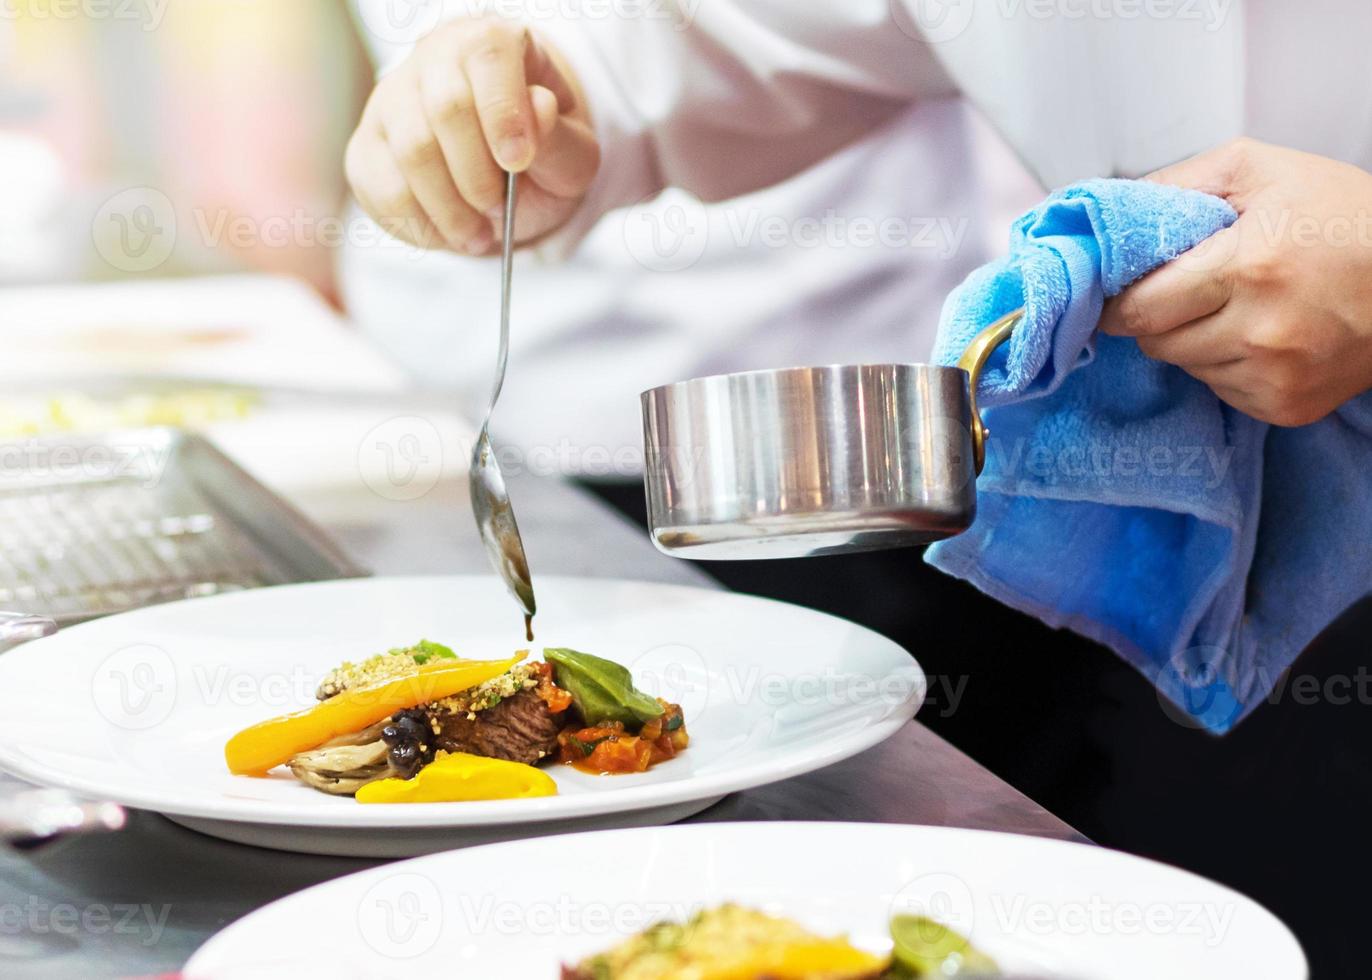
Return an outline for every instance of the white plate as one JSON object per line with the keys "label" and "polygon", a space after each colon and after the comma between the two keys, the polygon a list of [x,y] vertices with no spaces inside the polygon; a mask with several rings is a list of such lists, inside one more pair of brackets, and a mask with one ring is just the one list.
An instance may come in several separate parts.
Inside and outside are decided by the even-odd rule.
{"label": "white plate", "polygon": [[186,965],[186,980],[326,976],[337,978],[461,977],[508,980],[557,980],[559,966],[603,949],[660,918],[684,919],[697,909],[730,900],[794,918],[817,932],[847,936],[878,954],[889,950],[885,924],[894,910],[932,914],[970,936],[1007,971],[1072,980],[1151,980],[1186,977],[1208,980],[1302,980],[1309,974],[1296,939],[1271,913],[1237,893],[1184,871],[1098,847],[988,832],[915,826],[815,823],[755,823],[646,828],[523,841],[423,857],[334,880],[273,903],[215,935]]}
{"label": "white plate", "polygon": [[494,576],[372,579],[272,588],[158,606],[77,626],[0,656],[0,767],[31,780],[163,813],[188,826],[232,840],[316,853],[401,857],[465,844],[578,829],[662,823],[700,811],[727,793],[787,778],[847,758],[893,734],[912,716],[924,697],[925,677],[916,663],[895,643],[851,623],[795,606],[711,590],[605,580],[544,578],[539,580],[538,640],[550,646],[574,647],[625,663],[645,689],[682,703],[693,744],[684,754],[641,775],[601,777],[550,766],[560,795],[532,800],[367,806],[307,789],[282,768],[264,780],[229,774],[222,747],[235,730],[312,702],[317,681],[334,665],[425,638],[445,643],[466,657],[499,658],[524,645],[517,608]]}

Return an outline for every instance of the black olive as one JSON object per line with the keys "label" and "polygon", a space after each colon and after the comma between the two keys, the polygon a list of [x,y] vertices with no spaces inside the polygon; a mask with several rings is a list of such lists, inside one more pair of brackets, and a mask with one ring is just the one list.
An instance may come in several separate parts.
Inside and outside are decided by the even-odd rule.
{"label": "black olive", "polygon": [[394,746],[405,738],[404,737],[399,727],[394,725],[388,725],[383,728],[382,733],[382,740],[389,746]]}
{"label": "black olive", "polygon": [[410,778],[424,765],[433,760],[433,752],[428,743],[432,736],[428,713],[419,709],[408,709],[396,713],[382,731],[382,738],[388,747],[388,761],[394,774],[403,778]]}

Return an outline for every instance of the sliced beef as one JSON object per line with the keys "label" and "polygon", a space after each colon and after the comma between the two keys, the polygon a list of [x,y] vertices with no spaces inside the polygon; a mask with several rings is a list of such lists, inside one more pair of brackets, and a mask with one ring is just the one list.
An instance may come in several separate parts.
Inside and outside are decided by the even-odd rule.
{"label": "sliced beef", "polygon": [[498,704],[475,714],[473,719],[464,714],[437,714],[432,719],[440,728],[432,743],[435,748],[450,752],[461,752],[533,765],[555,754],[557,747],[557,736],[562,726],[561,716],[552,714],[544,700],[531,690],[525,690],[503,700]]}

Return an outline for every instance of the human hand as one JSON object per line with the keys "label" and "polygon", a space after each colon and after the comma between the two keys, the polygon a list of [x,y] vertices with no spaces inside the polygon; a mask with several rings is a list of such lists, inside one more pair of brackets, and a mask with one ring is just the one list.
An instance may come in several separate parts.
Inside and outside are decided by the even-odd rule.
{"label": "human hand", "polygon": [[522,25],[494,17],[457,19],[422,39],[405,63],[378,81],[346,150],[346,174],[358,202],[388,233],[420,247],[442,247],[474,255],[489,254],[500,234],[507,171],[521,173],[515,241],[523,244],[554,231],[572,215],[599,167],[599,148],[575,80],[556,52]]}
{"label": "human hand", "polygon": [[1207,192],[1226,199],[1240,215],[1233,225],[1140,280],[1106,303],[1099,329],[1109,334],[1135,337],[1144,354],[1179,366],[1211,387],[1222,400],[1257,419],[1292,427],[1316,421],[1372,386],[1372,175],[1352,165],[1243,138],[1156,173],[1148,179]]}

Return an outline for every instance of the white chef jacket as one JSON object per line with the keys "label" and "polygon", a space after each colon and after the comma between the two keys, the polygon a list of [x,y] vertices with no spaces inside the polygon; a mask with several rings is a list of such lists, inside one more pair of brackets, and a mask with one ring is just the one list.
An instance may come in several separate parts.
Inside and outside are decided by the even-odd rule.
{"label": "white chef jacket", "polygon": [[915,101],[946,93],[949,79],[985,112],[1034,172],[1050,187],[1092,175],[1139,175],[1243,133],[1367,166],[1372,148],[1372,63],[1362,54],[1372,33],[1372,4],[1332,0],[855,0],[800,3],[778,0],[679,0],[695,12],[681,25],[659,18],[613,18],[596,23],[551,19],[545,28],[565,51],[590,93],[605,148],[605,164],[580,221],[671,183],[715,200],[746,191],[806,165],[883,118],[892,101]]}
{"label": "white chef jacket", "polygon": [[[581,247],[568,266],[538,269],[526,258],[517,273],[514,354],[500,432],[572,471],[610,476],[627,470],[639,435],[634,393],[651,385],[708,372],[800,363],[919,359],[926,354],[940,296],[984,256],[977,209],[1004,176],[989,178],[969,146],[961,92],[976,103],[1045,186],[1101,174],[1139,175],[1242,133],[1372,166],[1372,66],[1360,50],[1372,31],[1372,5],[1329,0],[633,0],[529,0],[528,19],[563,51],[582,82],[603,147],[603,165],[584,205],[550,247]],[[438,255],[408,258],[408,285],[397,275],[395,251],[369,249],[345,263],[347,295],[365,328],[424,376],[476,382],[491,360],[476,340],[493,331],[494,271],[490,264]],[[909,243],[941,240],[912,219],[900,247],[851,247],[859,219],[945,217],[968,234],[942,256]],[[800,246],[799,217],[821,218],[837,213],[840,233]],[[641,208],[667,186],[695,195]],[[405,56],[403,40],[378,46],[383,63]]]}

